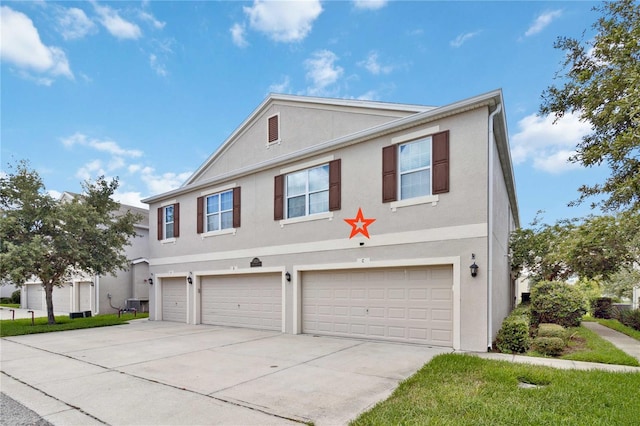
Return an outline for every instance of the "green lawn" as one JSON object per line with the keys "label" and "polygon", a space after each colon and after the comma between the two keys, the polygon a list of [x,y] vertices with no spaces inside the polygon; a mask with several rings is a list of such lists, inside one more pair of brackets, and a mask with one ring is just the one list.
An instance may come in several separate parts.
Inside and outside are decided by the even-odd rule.
{"label": "green lawn", "polygon": [[26,319],[6,320],[0,321],[0,337],[16,336],[20,335],[79,329],[125,324],[130,320],[144,318],[148,317],[148,313],[138,313],[136,317],[131,313],[125,313],[119,319],[117,314],[102,315],[86,318],[69,319],[69,316],[56,316],[56,325],[48,325],[46,317],[40,318],[36,318],[33,326],[30,319]]}
{"label": "green lawn", "polygon": [[0,304],[0,307],[8,308],[13,309],[15,308],[16,309],[20,308],[20,304],[10,304],[2,303],[4,304]]}
{"label": "green lawn", "polygon": [[[401,383],[391,396],[354,420],[350,425],[552,425],[624,425],[637,424],[640,414],[637,391],[640,387],[640,373],[615,373],[599,371],[558,370],[553,368],[481,359],[470,355],[445,354],[436,357],[413,376]],[[543,386],[539,388],[527,389],[518,387],[521,382]]]}

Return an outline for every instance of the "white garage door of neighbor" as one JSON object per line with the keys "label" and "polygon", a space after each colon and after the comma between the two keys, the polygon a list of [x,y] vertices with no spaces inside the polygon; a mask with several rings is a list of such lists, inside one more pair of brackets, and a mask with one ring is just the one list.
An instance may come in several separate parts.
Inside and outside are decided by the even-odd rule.
{"label": "white garage door of neighbor", "polygon": [[53,287],[52,297],[54,312],[68,313],[72,311],[72,286],[70,283],[66,283],[61,287]]}
{"label": "white garage door of neighbor", "polygon": [[304,272],[302,279],[302,333],[316,334],[363,338],[444,346],[453,346],[453,272],[450,266],[324,271]]}
{"label": "white garage door of neighbor", "polygon": [[87,311],[91,310],[91,282],[78,282],[79,296],[79,311]]}
{"label": "white garage door of neighbor", "polygon": [[280,331],[282,327],[282,281],[281,274],[245,274],[247,275],[206,276],[201,278],[201,320],[202,324],[231,326]]}
{"label": "white garage door of neighbor", "polygon": [[168,321],[187,322],[187,299],[185,278],[162,278],[162,320]]}
{"label": "white garage door of neighbor", "polygon": [[26,291],[27,297],[27,308],[34,310],[45,310],[46,306],[44,303],[44,291],[43,287],[39,284],[30,284],[23,287]]}

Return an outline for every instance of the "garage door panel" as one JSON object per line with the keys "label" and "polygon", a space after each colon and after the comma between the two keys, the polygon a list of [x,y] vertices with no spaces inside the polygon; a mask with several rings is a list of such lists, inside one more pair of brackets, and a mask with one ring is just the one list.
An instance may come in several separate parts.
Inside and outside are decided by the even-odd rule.
{"label": "garage door panel", "polygon": [[25,286],[27,293],[27,308],[35,310],[42,310],[46,309],[43,300],[43,296],[44,290],[40,284],[33,284]]}
{"label": "garage door panel", "polygon": [[166,321],[186,322],[187,302],[186,289],[186,285],[183,278],[173,279],[164,278],[166,279],[162,279],[162,319]]}
{"label": "garage door panel", "polygon": [[[302,294],[302,333],[315,333],[450,346],[453,342],[452,283],[453,275],[451,267],[416,267],[414,268],[397,268],[385,270],[365,270],[333,272],[329,271],[316,271],[303,273],[301,290]],[[367,277],[365,282],[357,280],[362,277]],[[349,297],[345,299],[344,294],[348,293]]]}
{"label": "garage door panel", "polygon": [[281,278],[280,274],[252,274],[248,275],[216,276],[202,277],[201,296],[201,323],[206,324],[252,328],[272,330],[281,330],[282,312],[282,299]]}

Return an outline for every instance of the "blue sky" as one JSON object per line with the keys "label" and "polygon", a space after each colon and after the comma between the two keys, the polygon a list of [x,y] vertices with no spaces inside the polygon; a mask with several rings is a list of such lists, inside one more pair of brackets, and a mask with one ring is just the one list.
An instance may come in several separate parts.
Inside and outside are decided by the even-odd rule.
{"label": "blue sky", "polygon": [[563,53],[552,46],[558,35],[590,40],[597,15],[593,2],[538,2],[324,1],[270,2],[258,0],[246,2],[172,1],[119,2],[3,2],[1,8],[1,149],[2,171],[14,160],[28,159],[53,194],[81,190],[80,182],[102,175],[119,178],[121,184],[117,197],[123,203],[140,205],[140,199],[178,187],[271,92],[441,106],[499,88],[503,88],[522,225],[529,224],[538,210],[544,210],[545,222],[590,214],[589,206],[567,207],[567,203],[577,198],[579,185],[603,180],[604,172],[566,163],[566,159],[590,127],[569,115],[553,126],[551,118],[537,116],[541,94],[561,68]]}

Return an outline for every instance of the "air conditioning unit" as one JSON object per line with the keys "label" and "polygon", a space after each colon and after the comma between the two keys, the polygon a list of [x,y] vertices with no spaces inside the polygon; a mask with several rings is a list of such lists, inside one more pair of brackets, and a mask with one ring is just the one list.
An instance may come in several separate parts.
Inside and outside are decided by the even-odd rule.
{"label": "air conditioning unit", "polygon": [[127,299],[126,302],[126,308],[127,310],[131,310],[135,309],[137,311],[141,311],[141,303],[140,299]]}

